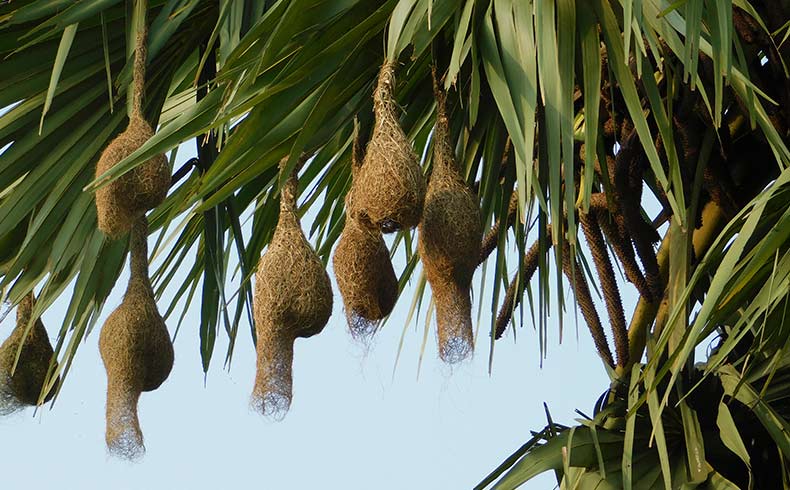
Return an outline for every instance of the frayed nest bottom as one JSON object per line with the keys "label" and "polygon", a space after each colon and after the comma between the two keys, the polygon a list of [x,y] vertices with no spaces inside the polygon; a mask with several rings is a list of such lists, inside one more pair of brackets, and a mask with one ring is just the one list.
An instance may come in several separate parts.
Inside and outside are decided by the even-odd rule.
{"label": "frayed nest bottom", "polygon": [[255,382],[250,402],[251,409],[274,421],[279,421],[283,419],[290,408],[292,397],[292,367],[294,347],[294,338],[278,335],[274,333],[266,337],[259,336],[257,343],[257,368]]}
{"label": "frayed nest bottom", "polygon": [[19,411],[26,407],[26,404],[20,402],[13,390],[11,376],[0,373],[0,416],[7,416]]}
{"label": "frayed nest bottom", "polygon": [[471,313],[471,302],[469,290],[457,287],[434,289],[434,299],[436,307],[437,333],[440,359],[449,364],[455,364],[467,359],[472,355],[474,346]]}
{"label": "frayed nest bottom", "polygon": [[138,403],[141,392],[123,384],[113,383],[108,386],[108,392],[106,412],[106,442],[109,453],[115,456],[132,461],[138,461],[145,453],[145,449],[142,432],[139,424],[138,413]]}

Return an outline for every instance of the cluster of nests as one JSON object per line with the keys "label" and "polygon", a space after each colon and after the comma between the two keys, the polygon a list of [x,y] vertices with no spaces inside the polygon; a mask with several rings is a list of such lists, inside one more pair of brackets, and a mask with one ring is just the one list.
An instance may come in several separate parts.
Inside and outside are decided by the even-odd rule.
{"label": "cluster of nests", "polygon": [[[433,291],[437,314],[439,357],[446,362],[455,363],[469,357],[473,347],[470,289],[473,274],[478,264],[482,237],[482,227],[478,200],[466,184],[454,160],[444,94],[434,73],[437,116],[434,138],[434,164],[432,176],[427,186],[419,161],[399,123],[393,96],[395,62],[384,62],[374,93],[374,128],[364,151],[356,124],[352,152],[352,185],[346,197],[346,222],[333,256],[333,264],[351,335],[364,342],[374,334],[380,321],[392,311],[398,295],[398,281],[382,234],[419,227],[419,250],[427,278]],[[319,259],[302,232],[296,208],[297,173],[304,156],[297,163],[282,190],[279,220],[271,244],[259,262],[254,295],[254,314],[257,336],[257,371],[251,406],[266,416],[281,418],[291,404],[293,345],[296,338],[313,336],[323,330],[332,312],[332,292],[329,279]],[[289,162],[286,157],[281,163],[281,169]]]}
{"label": "cluster of nests", "polygon": [[[362,145],[356,121],[352,152],[352,185],[346,197],[346,222],[332,259],[351,335],[364,341],[374,334],[381,320],[392,312],[400,287],[382,234],[418,227],[418,249],[435,303],[439,357],[450,365],[468,358],[473,350],[470,287],[475,268],[495,249],[501,227],[514,224],[518,202],[513,194],[506,223],[497,223],[484,238],[479,201],[455,161],[445,94],[435,68],[433,78],[437,114],[433,138],[433,169],[428,184],[413,148],[400,126],[393,96],[395,63],[387,60],[381,68],[374,94],[375,123],[367,145]],[[149,278],[147,248],[148,225],[145,213],[165,200],[171,180],[170,168],[164,155],[157,155],[96,191],[98,226],[111,240],[130,236],[131,275],[122,303],[112,312],[101,330],[99,348],[107,373],[106,440],[111,452],[133,459],[145,451],[136,408],[141,392],[156,390],[170,375],[174,358],[172,343],[157,306]],[[299,157],[281,191],[279,220],[270,244],[258,264],[254,294],[254,318],[257,337],[257,366],[251,404],[254,409],[275,419],[285,415],[292,400],[292,365],[295,339],[320,334],[330,318],[333,301],[331,284],[322,263],[302,232],[297,207],[298,171],[306,157]],[[581,265],[565,245],[562,267],[575,289],[576,297],[602,358],[611,366],[628,363],[628,339],[621,301],[607,247],[608,242],[625,270],[626,278],[650,301],[659,301],[664,291],[653,246],[658,238],[654,228],[640,216],[641,181],[645,163],[634,129],[619,125],[621,149],[598,174],[608,176],[610,193],[594,193],[588,211],[578,216],[600,278],[615,341],[616,357],[612,356]],[[52,348],[40,320],[31,321],[32,295],[20,303],[17,328],[0,349],[0,412],[42,403],[57,391],[58,380],[43,386],[55,366]],[[132,110],[127,128],[106,147],[95,168],[99,178],[143,145],[154,133],[142,114],[147,30],[143,28],[136,39]],[[536,270],[543,251],[538,242],[525,252],[517,280],[512,281],[495,326],[496,339],[502,335],[521,296],[520,290]],[[288,167],[290,156],[281,161],[281,171]]]}
{"label": "cluster of nests", "polygon": [[[144,452],[143,439],[137,416],[137,404],[141,392],[154,390],[166,380],[173,366],[174,354],[170,337],[156,304],[148,273],[147,241],[148,231],[146,212],[163,203],[171,183],[170,168],[166,156],[159,154],[97,190],[95,198],[99,228],[110,240],[130,236],[131,275],[122,303],[111,314],[102,328],[99,343],[100,354],[107,372],[106,441],[111,452],[133,460]],[[37,406],[51,399],[59,388],[59,376],[47,383],[53,374],[60,371],[45,328],[35,311],[35,300],[31,291],[18,305],[16,328],[0,348],[0,414],[9,413],[25,406]],[[132,105],[127,128],[104,149],[96,166],[96,177],[100,177],[138,149],[154,135],[153,129],[143,116],[142,104],[144,96],[147,47],[146,0],[138,0],[137,7],[144,16],[135,41]]]}
{"label": "cluster of nests", "polygon": [[[163,202],[171,183],[170,168],[166,156],[159,154],[97,190],[95,198],[99,228],[110,240],[130,236],[130,252],[131,274],[123,301],[108,317],[100,332],[99,349],[107,373],[106,442],[110,451],[133,460],[144,452],[143,439],[137,416],[137,404],[141,392],[154,390],[166,380],[173,366],[174,354],[170,337],[156,304],[149,277],[147,250],[148,227],[146,213]],[[41,320],[33,314],[34,300],[32,291],[18,306],[16,328],[0,349],[0,412],[9,412],[26,405],[39,405],[49,400],[57,391],[59,378],[45,385],[52,372],[58,371],[53,349]],[[102,176],[138,149],[153,136],[153,129],[143,116],[142,104],[144,95],[147,46],[147,27],[144,18],[135,41],[132,105],[128,126],[103,151],[96,166],[96,177]],[[138,8],[146,12],[146,1],[138,1]]]}
{"label": "cluster of nests", "polygon": [[375,332],[377,322],[390,313],[397,297],[398,284],[381,233],[419,227],[418,248],[427,279],[432,289],[436,310],[439,356],[445,362],[454,363],[469,357],[473,347],[470,289],[473,274],[478,264],[482,235],[482,226],[478,200],[467,185],[455,161],[446,104],[446,95],[440,86],[435,68],[433,74],[437,113],[433,139],[433,171],[427,188],[418,159],[399,124],[392,92],[394,84],[394,62],[385,62],[380,71],[374,95],[375,124],[364,155],[355,133],[352,155],[352,185],[346,199],[346,224],[332,260],[351,332],[354,336],[365,337]]}

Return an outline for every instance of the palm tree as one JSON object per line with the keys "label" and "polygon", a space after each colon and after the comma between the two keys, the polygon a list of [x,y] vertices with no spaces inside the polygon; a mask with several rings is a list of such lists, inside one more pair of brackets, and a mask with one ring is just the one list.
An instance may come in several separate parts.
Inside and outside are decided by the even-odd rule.
{"label": "palm tree", "polygon": [[[545,339],[547,312],[563,310],[562,277],[566,274],[611,381],[592,413],[573,428],[550,423],[478,485],[512,489],[539,473],[553,469],[564,488],[776,488],[789,485],[790,405],[784,383],[790,372],[786,322],[790,287],[790,185],[788,47],[790,1],[638,0],[510,0],[268,1],[150,0],[147,79],[143,113],[159,129],[141,148],[98,178],[94,170],[101,151],[127,125],[135,34],[145,22],[135,1],[0,1],[0,132],[0,292],[14,305],[37,287],[33,321],[67,290],[72,294],[39,401],[61,388],[83,338],[90,333],[126,259],[127,240],[111,240],[97,229],[94,192],[157,154],[171,151],[194,138],[199,156],[173,171],[169,195],[148,217],[163,264],[151,273],[157,298],[168,286],[178,291],[164,315],[173,319],[175,303],[200,304],[200,353],[207,372],[217,335],[229,335],[229,359],[241,324],[252,324],[252,274],[274,231],[284,177],[302,155],[310,156],[300,173],[301,213],[312,207],[317,216],[307,233],[325,264],[343,228],[351,169],[355,117],[364,136],[373,125],[372,94],[383,61],[396,61],[396,98],[402,127],[430,174],[436,106],[432,88],[432,69],[447,91],[449,130],[464,177],[476,193],[486,231],[480,261],[494,264],[486,278],[502,308],[490,322],[490,346],[509,328],[526,294],[540,335]],[[392,247],[406,249],[408,264],[398,280],[401,292],[415,273],[418,302],[426,288],[411,232],[400,230]],[[618,287],[636,288],[641,297],[634,312],[623,312]],[[717,348],[697,364],[694,349],[713,333],[720,337]],[[601,322],[589,287],[604,295],[608,322]],[[646,216],[643,196],[654,195],[663,207],[657,216]],[[516,265],[504,245],[518,250]],[[630,284],[617,280],[618,267]],[[614,355],[605,335],[612,332]]]}

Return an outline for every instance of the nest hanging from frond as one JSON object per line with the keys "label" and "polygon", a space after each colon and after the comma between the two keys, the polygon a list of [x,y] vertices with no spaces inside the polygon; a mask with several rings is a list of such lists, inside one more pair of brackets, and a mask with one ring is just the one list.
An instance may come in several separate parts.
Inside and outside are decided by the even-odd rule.
{"label": "nest hanging from frond", "polygon": [[[107,236],[116,239],[128,232],[135,221],[149,210],[159,205],[166,197],[171,181],[170,168],[165,154],[158,154],[96,191],[96,201],[98,226]],[[146,58],[147,54],[147,26],[144,18],[136,38],[133,77],[133,99],[132,110],[127,128],[110,143],[102,153],[96,167],[95,177],[99,177],[137,150],[154,135],[153,127],[143,118],[142,107],[142,100],[144,96]]]}
{"label": "nest hanging from frond", "polygon": [[478,264],[482,237],[482,225],[478,200],[459,173],[454,158],[445,101],[446,96],[434,80],[437,103],[437,118],[434,134],[434,165],[426,196],[423,218],[420,224],[418,248],[426,276],[431,288],[436,306],[439,350],[440,359],[448,363],[458,362],[470,356],[473,348],[470,289],[474,272]]}
{"label": "nest hanging from frond", "polygon": [[363,161],[357,126],[355,121],[354,141],[352,153],[352,187],[346,198],[346,221],[333,256],[333,266],[338,286],[342,296],[349,329],[355,339],[366,341],[376,332],[380,320],[391,313],[398,296],[398,282],[387,247],[378,228],[354,210],[354,201],[353,197],[356,178]]}
{"label": "nest hanging from frond", "polygon": [[157,308],[148,273],[147,242],[148,230],[147,221],[144,216],[133,225],[130,241],[131,276],[122,303],[110,314],[101,330],[99,341],[100,352],[107,373],[106,442],[111,453],[130,459],[135,459],[144,454],[143,435],[138,422],[137,405],[141,392],[155,390],[167,379],[173,367],[174,355],[172,343],[165,324]]}
{"label": "nest hanging from frond", "polygon": [[271,242],[265,254],[261,258],[257,269],[254,299],[254,317],[257,336],[257,369],[251,404],[254,409],[266,416],[281,420],[288,411],[292,397],[292,373],[293,345],[296,338],[313,336],[321,332],[327,323],[332,311],[332,293],[330,281],[321,261],[303,234],[296,209],[297,181],[295,175],[296,169],[282,190],[279,219]]}
{"label": "nest hanging from frond", "polygon": [[385,61],[381,68],[374,96],[375,125],[358,178],[357,192],[355,194],[356,210],[385,233],[412,228],[418,224],[422,215],[426,189],[425,181],[417,156],[399,123],[393,98],[395,62]]}

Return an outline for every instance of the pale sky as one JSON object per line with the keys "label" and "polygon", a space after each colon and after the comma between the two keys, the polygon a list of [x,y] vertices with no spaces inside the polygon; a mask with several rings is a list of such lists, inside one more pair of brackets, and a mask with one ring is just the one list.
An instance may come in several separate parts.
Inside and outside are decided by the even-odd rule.
{"label": "pale sky", "polygon": [[[367,351],[352,341],[346,330],[341,299],[330,267],[335,292],[333,316],[322,334],[296,342],[294,366],[294,398],[289,414],[280,422],[267,421],[248,407],[254,377],[255,357],[246,322],[241,327],[230,372],[222,368],[227,339],[221,331],[205,387],[199,354],[199,304],[194,302],[175,343],[175,366],[169,379],[156,391],[141,395],[140,421],[148,451],[141,462],[131,463],[107,455],[104,440],[105,373],[98,352],[98,329],[108,314],[119,304],[126,284],[127,272],[118,280],[97,327],[82,346],[54,409],[29,410],[0,419],[2,488],[117,489],[220,489],[229,488],[383,490],[470,489],[546,423],[543,402],[547,402],[555,421],[571,425],[577,408],[590,415],[595,402],[609,384],[580,315],[577,339],[574,310],[566,312],[564,344],[558,345],[556,314],[550,320],[548,357],[540,368],[537,332],[527,317],[515,340],[511,330],[496,345],[492,375],[488,371],[490,300],[486,298],[474,359],[450,369],[438,360],[433,322],[418,380],[417,369],[425,322],[424,313],[408,326],[398,368],[392,375],[399,342],[413,294],[413,287],[403,293],[391,318]],[[68,292],[42,317],[51,336],[56,333],[68,303]],[[555,485],[554,475],[545,474],[521,488],[545,490]],[[631,287],[624,287],[624,304],[628,317],[636,299]],[[15,324],[12,313],[0,325],[0,340],[5,339]],[[167,294],[158,304],[163,313],[171,297]],[[178,151],[179,163],[190,157],[189,151]],[[172,335],[177,319],[174,315],[167,323]],[[605,310],[599,303],[599,313],[605,322]],[[302,223],[308,229],[310,217]]]}

